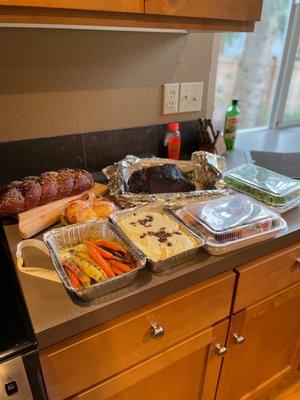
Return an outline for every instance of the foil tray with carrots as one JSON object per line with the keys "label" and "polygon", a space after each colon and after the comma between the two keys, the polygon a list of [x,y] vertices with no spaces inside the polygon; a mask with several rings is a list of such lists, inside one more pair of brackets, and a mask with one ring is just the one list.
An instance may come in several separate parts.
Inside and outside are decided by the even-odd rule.
{"label": "foil tray with carrots", "polygon": [[77,295],[81,300],[88,301],[108,293],[112,292],[129,285],[133,282],[139,270],[145,266],[146,261],[145,257],[129,244],[130,242],[121,237],[110,222],[108,220],[78,224],[71,226],[54,229],[46,233],[43,239],[49,249],[52,260],[59,276],[67,290]]}

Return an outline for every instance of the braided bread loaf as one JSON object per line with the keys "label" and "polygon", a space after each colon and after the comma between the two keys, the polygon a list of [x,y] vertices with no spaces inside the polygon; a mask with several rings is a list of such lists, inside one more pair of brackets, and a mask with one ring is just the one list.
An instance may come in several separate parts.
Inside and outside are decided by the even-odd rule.
{"label": "braided bread loaf", "polygon": [[0,217],[16,214],[59,199],[79,194],[86,190],[90,189],[93,185],[93,179],[91,174],[85,170],[75,169],[62,169],[56,172],[46,172],[39,176],[32,176],[26,177],[21,181],[13,181],[0,190]]}

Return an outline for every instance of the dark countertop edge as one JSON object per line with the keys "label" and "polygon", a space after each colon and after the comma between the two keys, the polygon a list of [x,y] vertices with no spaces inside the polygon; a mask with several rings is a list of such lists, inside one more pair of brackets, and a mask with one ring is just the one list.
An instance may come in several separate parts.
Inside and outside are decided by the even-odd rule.
{"label": "dark countertop edge", "polygon": [[[135,310],[189,287],[222,273],[233,270],[237,267],[252,261],[288,246],[292,245],[300,241],[300,230],[289,232],[282,236],[258,243],[235,252],[216,258],[215,262],[203,266],[195,264],[192,270],[182,275],[172,278],[153,287],[148,288],[124,299],[116,300],[104,308],[80,316],[52,328],[36,333],[39,347],[40,350],[76,335]],[[65,333],[69,331],[73,331],[72,336]]]}

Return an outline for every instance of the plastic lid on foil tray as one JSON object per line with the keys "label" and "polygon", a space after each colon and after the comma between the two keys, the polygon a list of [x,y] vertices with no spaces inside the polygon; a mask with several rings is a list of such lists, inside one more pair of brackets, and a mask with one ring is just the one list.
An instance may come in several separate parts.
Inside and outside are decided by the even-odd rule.
{"label": "plastic lid on foil tray", "polygon": [[244,164],[225,173],[224,181],[232,187],[240,191],[248,194],[266,204],[273,206],[282,206],[296,201],[300,201],[300,182],[291,178],[253,164]]}
{"label": "plastic lid on foil tray", "polygon": [[281,219],[278,214],[270,210],[254,200],[242,194],[235,194],[207,202],[194,202],[182,208],[178,214],[186,223],[190,225],[202,236],[209,240],[218,243],[222,243],[231,242],[238,239],[244,239],[273,229]]}

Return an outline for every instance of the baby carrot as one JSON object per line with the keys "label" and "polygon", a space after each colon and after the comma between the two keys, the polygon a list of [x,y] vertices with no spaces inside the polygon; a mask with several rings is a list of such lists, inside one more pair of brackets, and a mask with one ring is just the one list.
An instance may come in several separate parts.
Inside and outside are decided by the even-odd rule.
{"label": "baby carrot", "polygon": [[118,261],[112,259],[111,261],[110,259],[110,263],[115,267],[116,267],[123,272],[130,272],[132,269],[129,265],[122,263]]}
{"label": "baby carrot", "polygon": [[110,259],[114,257],[112,253],[108,252],[108,251],[103,249],[95,244],[95,242],[87,241],[84,242],[87,243],[94,247],[96,250],[97,248],[98,253],[103,257],[107,259]]}
{"label": "baby carrot", "polygon": [[94,260],[103,270],[108,277],[111,278],[115,276],[115,274],[106,260],[100,255],[95,247],[89,243],[87,243],[87,247],[88,253]]}
{"label": "baby carrot", "polygon": [[111,267],[116,274],[117,275],[121,275],[124,273],[116,267],[115,266],[111,266]]}
{"label": "baby carrot", "polygon": [[70,260],[64,260],[63,262],[63,266],[65,270],[67,269],[77,277],[83,286],[86,286],[91,284],[91,278],[87,275],[74,263]]}
{"label": "baby carrot", "polygon": [[101,246],[108,248],[112,250],[120,251],[124,253],[126,253],[126,250],[118,243],[107,240],[98,240],[94,242],[97,246]]}
{"label": "baby carrot", "polygon": [[80,281],[76,275],[68,269],[65,269],[65,271],[69,279],[71,284],[73,287],[73,288],[77,289],[81,287],[81,285]]}

